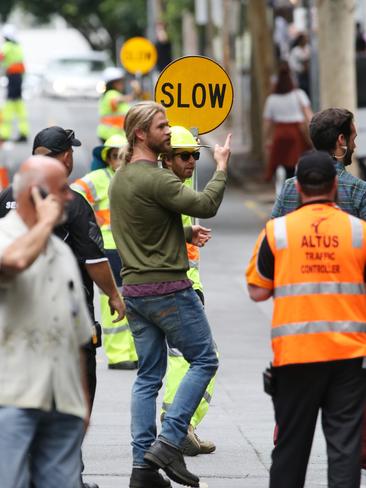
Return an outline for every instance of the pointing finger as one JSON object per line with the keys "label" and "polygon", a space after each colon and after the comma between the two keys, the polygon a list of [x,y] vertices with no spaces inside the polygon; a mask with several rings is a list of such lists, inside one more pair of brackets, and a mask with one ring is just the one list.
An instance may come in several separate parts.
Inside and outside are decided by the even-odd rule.
{"label": "pointing finger", "polygon": [[230,146],[232,134],[230,132],[227,136],[224,146],[224,148],[229,149],[230,149]]}

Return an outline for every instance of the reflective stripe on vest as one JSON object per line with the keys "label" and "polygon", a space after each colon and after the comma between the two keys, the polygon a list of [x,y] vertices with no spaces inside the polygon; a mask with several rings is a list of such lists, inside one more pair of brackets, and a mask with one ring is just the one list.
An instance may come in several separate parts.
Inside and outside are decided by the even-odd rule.
{"label": "reflective stripe on vest", "polygon": [[102,329],[104,334],[110,335],[115,334],[122,332],[123,332],[129,329],[129,325],[128,324],[120,326],[108,328],[104,327]]}
{"label": "reflective stripe on vest", "polygon": [[286,221],[286,217],[284,216],[278,218],[274,220],[274,235],[277,249],[283,249],[287,248],[287,236]]}
{"label": "reflective stripe on vest", "polygon": [[349,215],[352,231],[352,244],[354,248],[362,248],[363,238],[363,232],[362,225],[361,221],[357,218],[353,216]]}
{"label": "reflective stripe on vest", "polygon": [[208,404],[210,403],[212,398],[210,394],[206,391],[208,390],[206,390],[203,396],[203,397]]}
{"label": "reflective stripe on vest", "polygon": [[178,349],[174,348],[172,348],[168,347],[168,355],[171,357],[183,357],[183,355]]}
{"label": "reflective stripe on vest", "polygon": [[199,261],[197,260],[198,261],[189,260],[189,267],[192,269],[197,269],[198,271],[199,267]]}
{"label": "reflective stripe on vest", "polygon": [[276,298],[280,297],[319,294],[339,294],[364,295],[366,290],[364,283],[358,283],[317,282],[315,283],[298,283],[290,285],[284,285],[276,287],[274,291],[274,297]]}
{"label": "reflective stripe on vest", "polygon": [[[277,249],[283,249],[287,248],[287,240],[286,217],[284,216],[274,219],[274,235]],[[352,246],[355,248],[362,248],[363,237],[362,222],[357,218],[351,215],[347,215],[350,221],[352,233]]]}
{"label": "reflective stripe on vest", "polygon": [[296,335],[309,334],[314,334],[328,332],[351,333],[366,333],[366,322],[340,321],[334,321],[330,322],[324,321],[313,321],[311,322],[298,323],[284,324],[271,330],[271,336],[272,338]]}
{"label": "reflective stripe on vest", "polygon": [[97,194],[96,189],[93,183],[89,180],[87,180],[84,176],[84,179],[79,179],[75,181],[72,185],[72,188],[76,191],[85,195],[86,198],[92,206],[97,198]]}

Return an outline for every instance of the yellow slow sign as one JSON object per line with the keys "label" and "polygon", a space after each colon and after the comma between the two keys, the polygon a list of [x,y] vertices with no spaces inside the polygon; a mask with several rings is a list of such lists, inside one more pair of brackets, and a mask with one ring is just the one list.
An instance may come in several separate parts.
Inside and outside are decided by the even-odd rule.
{"label": "yellow slow sign", "polygon": [[233,101],[233,89],[231,81],[225,70],[217,63],[209,58],[198,56],[188,56],[179,59],[169,64],[160,75],[155,88],[155,101],[162,104],[166,109],[170,125],[181,125],[187,128],[197,128],[200,135],[211,131],[218,127],[226,118],[230,112]]}
{"label": "yellow slow sign", "polygon": [[151,71],[157,63],[157,51],[154,45],[148,39],[141,37],[135,37],[126,41],[122,46],[120,53],[121,62],[126,70],[133,74],[145,74]]}

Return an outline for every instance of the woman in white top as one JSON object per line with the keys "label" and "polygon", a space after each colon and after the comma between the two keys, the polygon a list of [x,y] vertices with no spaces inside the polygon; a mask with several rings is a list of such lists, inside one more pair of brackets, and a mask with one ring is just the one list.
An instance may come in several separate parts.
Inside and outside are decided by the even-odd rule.
{"label": "woman in white top", "polygon": [[298,86],[308,94],[309,94],[309,74],[310,52],[310,47],[308,42],[307,37],[304,33],[300,33],[295,40],[289,56],[289,63],[290,67],[295,75],[296,75]]}
{"label": "woman in white top", "polygon": [[296,88],[287,62],[281,61],[279,68],[278,77],[271,95],[269,95],[265,103],[263,118],[263,130],[267,164],[265,178],[268,182],[271,180],[275,171],[278,166],[283,166],[286,171],[286,178],[293,177],[296,164],[301,154],[305,151],[311,148],[311,143],[306,133],[305,124],[312,118],[312,112],[309,99],[304,91]]}

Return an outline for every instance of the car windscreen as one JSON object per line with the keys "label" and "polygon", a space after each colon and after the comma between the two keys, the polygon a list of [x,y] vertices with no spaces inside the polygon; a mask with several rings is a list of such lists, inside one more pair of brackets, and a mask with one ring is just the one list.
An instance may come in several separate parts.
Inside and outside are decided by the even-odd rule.
{"label": "car windscreen", "polygon": [[100,60],[73,59],[58,59],[50,63],[50,68],[51,72],[60,72],[72,74],[80,74],[80,75],[93,73],[94,72],[100,72],[104,70],[106,66],[104,61]]}

